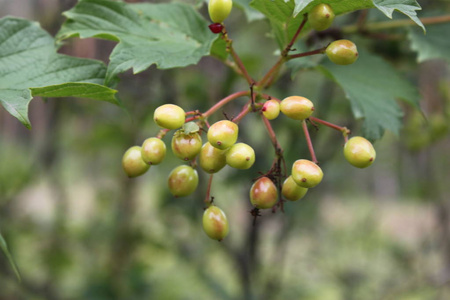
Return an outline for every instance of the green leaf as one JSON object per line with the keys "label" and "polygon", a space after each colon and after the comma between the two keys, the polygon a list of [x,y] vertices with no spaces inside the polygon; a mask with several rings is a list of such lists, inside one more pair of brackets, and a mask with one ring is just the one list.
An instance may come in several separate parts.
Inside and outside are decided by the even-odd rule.
{"label": "green leaf", "polygon": [[233,0],[233,6],[235,6],[243,10],[245,14],[248,21],[251,22],[257,20],[263,19],[264,15],[250,6],[250,2],[253,0]]}
{"label": "green leaf", "polygon": [[415,28],[409,28],[409,32],[408,36],[411,42],[411,48],[418,54],[417,58],[418,62],[422,62],[426,60],[433,59],[444,59],[450,62],[450,51],[449,53],[450,45],[450,39],[447,38],[450,31],[450,23],[444,23],[442,24],[437,24],[428,26],[426,35],[424,35],[422,31],[418,30]]}
{"label": "green leaf", "polygon": [[183,3],[141,4],[128,4],[121,2],[102,0],[82,0],[72,9],[64,13],[68,20],[64,24],[57,36],[60,40],[76,36],[82,38],[94,37],[118,41],[120,42],[111,53],[106,79],[107,84],[113,82],[118,74],[132,68],[135,74],[145,70],[155,63],[159,69],[176,68],[198,63],[202,56],[209,55],[211,46],[216,37],[208,28],[208,22],[197,13],[192,6]]}
{"label": "green leaf", "polygon": [[32,127],[28,118],[28,105],[34,96],[61,97],[65,96],[84,97],[111,102],[115,104],[120,104],[114,95],[116,91],[102,85],[106,71],[105,65],[99,61],[77,58],[56,53],[56,48],[53,38],[36,23],[22,19],[7,17],[0,20],[0,102],[7,111],[29,128]]}
{"label": "green leaf", "polygon": [[350,102],[354,116],[358,119],[364,119],[363,130],[366,137],[372,140],[379,139],[383,134],[385,130],[398,134],[401,124],[402,111],[396,101],[398,99],[403,100],[419,109],[419,96],[418,92],[414,86],[398,74],[390,65],[380,58],[360,49],[359,52],[359,59],[352,65],[343,66],[335,65],[328,60],[318,68],[328,75],[341,86]]}
{"label": "green leaf", "polygon": [[15,274],[19,281],[21,281],[21,278],[19,270],[12,257],[12,256],[9,251],[8,246],[6,242],[1,233],[0,234],[0,247],[5,255],[11,266]]}
{"label": "green leaf", "polygon": [[406,15],[425,31],[425,27],[417,16],[416,10],[421,10],[420,6],[416,0],[373,0],[374,5],[388,17],[392,19],[392,15],[395,9]]}
{"label": "green leaf", "polygon": [[199,132],[200,129],[198,125],[194,122],[188,122],[183,125],[182,129],[184,133],[185,134],[189,134]]}

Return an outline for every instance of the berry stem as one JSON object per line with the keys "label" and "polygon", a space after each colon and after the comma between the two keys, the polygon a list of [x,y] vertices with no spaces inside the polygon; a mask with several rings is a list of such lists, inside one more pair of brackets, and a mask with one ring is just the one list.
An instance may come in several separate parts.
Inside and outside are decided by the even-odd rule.
{"label": "berry stem", "polygon": [[245,96],[250,94],[250,91],[241,91],[232,94],[224,98],[219,101],[207,111],[202,115],[204,116],[202,117],[207,118],[223,106],[233,100],[240,97]]}
{"label": "berry stem", "polygon": [[212,202],[210,198],[210,193],[212,184],[213,176],[215,174],[211,174],[209,178],[206,194],[204,202],[207,209],[211,204]]}
{"label": "berry stem", "polygon": [[288,56],[288,54],[299,35],[302,30],[308,19],[308,15],[306,14],[305,13],[303,20],[293,37],[289,43],[282,52],[280,56],[284,57]]}
{"label": "berry stem", "polygon": [[239,114],[234,118],[231,121],[237,124],[242,120],[242,118],[246,116],[246,115],[252,111],[252,100],[249,100],[247,104],[245,104],[243,108]]}
{"label": "berry stem", "polygon": [[156,136],[156,138],[161,139],[171,130],[169,129],[161,129]]}
{"label": "berry stem", "polygon": [[310,121],[319,123],[341,132],[345,135],[347,135],[351,133],[349,129],[347,127],[343,126],[339,126],[337,125],[321,119],[313,117],[309,117]]}
{"label": "berry stem", "polygon": [[325,51],[327,47],[323,47],[318,49],[310,51],[297,54],[291,55],[290,54],[287,58],[288,60],[297,58],[302,57],[325,53]]}
{"label": "berry stem", "polygon": [[311,154],[311,158],[313,162],[317,164],[318,162],[318,161],[316,157],[311,139],[309,133],[307,125],[305,120],[303,120],[302,123],[302,125],[305,136],[310,154]]}
{"label": "berry stem", "polygon": [[261,113],[261,117],[268,132],[270,138],[275,150],[277,157],[282,157],[283,150],[276,137],[276,135],[268,119],[262,114]]}
{"label": "berry stem", "polygon": [[260,96],[265,99],[268,100],[274,100],[280,103],[282,101],[279,99],[274,97],[267,94],[261,93]]}

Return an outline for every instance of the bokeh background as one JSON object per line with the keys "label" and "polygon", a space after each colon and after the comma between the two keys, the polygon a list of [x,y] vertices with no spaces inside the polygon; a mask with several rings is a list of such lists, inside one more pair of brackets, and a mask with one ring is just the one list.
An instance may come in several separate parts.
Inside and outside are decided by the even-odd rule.
{"label": "bokeh background", "polygon": [[[171,153],[162,165],[151,167],[148,173],[137,179],[127,179],[121,168],[121,157],[126,149],[157,133],[158,129],[152,119],[152,110],[165,102],[175,103],[188,110],[206,110],[216,101],[232,92],[246,88],[246,82],[213,58],[204,58],[198,65],[182,69],[160,71],[153,67],[138,75],[124,73],[117,88],[128,113],[110,104],[83,99],[34,99],[30,106],[31,131],[0,108],[0,229],[21,272],[23,281],[19,283],[4,255],[0,252],[0,300],[75,299],[212,299],[397,300],[450,299],[450,82],[449,66],[445,61],[434,60],[418,64],[405,39],[384,42],[358,37],[372,51],[381,55],[411,80],[420,89],[422,113],[405,106],[405,128],[398,137],[388,132],[376,143],[377,161],[370,168],[361,170],[348,165],[342,154],[342,136],[325,127],[311,133],[325,176],[323,182],[300,201],[286,204],[284,213],[264,212],[253,227],[248,194],[252,179],[271,168],[273,150],[261,121],[256,115],[249,115],[241,123],[240,139],[256,148],[257,163],[250,170],[240,171],[227,167],[215,176],[212,188],[216,203],[227,213],[230,224],[230,235],[221,244],[209,239],[202,230],[203,201],[208,177],[200,171],[200,185],[192,196],[175,200],[166,189],[166,178],[171,169],[181,163]],[[339,87],[316,71],[305,71],[292,78],[288,71],[269,92],[280,98],[298,93],[314,100],[319,117],[351,128],[356,135],[361,134],[361,124],[352,117],[349,104]],[[270,28],[264,20],[248,23],[240,10],[234,9],[227,26],[235,47],[252,74],[259,78],[275,62],[276,43],[266,35]],[[38,21],[44,29],[55,35],[64,20],[60,13],[76,5],[74,0],[0,0],[0,16],[13,15]],[[279,117],[273,124],[289,166],[296,158],[309,157],[302,133],[295,122]],[[71,39],[61,48],[60,53],[106,61],[115,43],[90,39]],[[450,13],[449,1],[419,1],[424,10]],[[247,100],[243,99],[225,107],[227,115],[234,115]],[[340,17],[343,23],[355,21],[357,14]],[[223,118],[218,112],[210,121]]]}

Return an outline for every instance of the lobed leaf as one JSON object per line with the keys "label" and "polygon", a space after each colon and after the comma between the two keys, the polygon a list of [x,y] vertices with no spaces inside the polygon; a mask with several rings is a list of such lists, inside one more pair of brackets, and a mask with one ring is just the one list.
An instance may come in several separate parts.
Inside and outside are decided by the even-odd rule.
{"label": "lobed leaf", "polygon": [[81,0],[74,8],[64,13],[68,20],[64,24],[57,36],[60,40],[72,37],[78,37],[83,38],[94,37],[118,41],[118,45],[112,51],[106,77],[106,84],[112,83],[117,75],[131,68],[134,73],[142,72],[155,63],[159,69],[182,67],[197,63],[202,57],[210,54],[211,47],[217,36],[211,33],[208,28],[208,22],[198,14],[192,6],[181,3],[171,3],[153,4],[149,3],[137,4],[129,4],[107,0]]}
{"label": "lobed leaf", "polygon": [[389,18],[392,19],[392,15],[395,9],[402,13],[406,15],[425,31],[425,27],[417,16],[416,10],[421,10],[420,6],[416,0],[373,0],[374,5]]}
{"label": "lobed leaf", "polygon": [[419,95],[417,90],[414,86],[401,76],[387,63],[379,57],[372,55],[365,51],[359,50],[360,57],[354,64],[345,66],[336,65],[327,60],[318,68],[328,75],[341,86],[351,104],[352,110],[355,118],[364,120],[363,126],[364,136],[372,140],[379,139],[383,134],[386,129],[397,134],[401,126],[401,118],[403,114],[396,100],[400,99],[419,109]]}
{"label": "lobed leaf", "polygon": [[[32,128],[28,116],[28,105],[34,96],[61,97],[74,96],[101,100],[116,104],[120,104],[115,97],[116,91],[102,85],[106,72],[106,66],[99,61],[77,58],[56,53],[54,39],[37,24],[28,20],[10,17],[0,19],[0,102],[4,108],[26,126]],[[43,90],[47,91],[44,96]]]}
{"label": "lobed leaf", "polygon": [[450,39],[446,38],[450,30],[450,23],[444,23],[442,24],[436,24],[428,27],[426,36],[420,31],[415,28],[409,28],[409,32],[408,37],[411,42],[411,47],[417,54],[417,61],[421,62],[432,59],[443,59],[450,63],[450,51],[449,53],[450,45]]}

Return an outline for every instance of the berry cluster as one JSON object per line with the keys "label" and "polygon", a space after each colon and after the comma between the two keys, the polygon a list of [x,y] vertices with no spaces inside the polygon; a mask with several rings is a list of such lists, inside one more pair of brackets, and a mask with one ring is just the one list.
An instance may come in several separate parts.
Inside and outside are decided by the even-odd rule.
{"label": "berry cluster", "polygon": [[[166,146],[162,139],[171,130],[175,130],[171,142],[172,153],[181,160],[188,163],[178,166],[170,172],[167,183],[170,193],[176,197],[188,196],[196,190],[199,181],[197,170],[198,166],[211,176],[205,198],[206,208],[203,217],[203,229],[210,238],[221,241],[228,234],[229,228],[226,214],[212,202],[214,198],[210,196],[213,176],[227,165],[233,168],[245,170],[251,168],[255,161],[255,150],[249,145],[238,141],[239,133],[239,121],[250,112],[259,114],[269,134],[270,139],[275,149],[275,159],[269,171],[256,178],[250,189],[249,198],[254,209],[250,212],[256,219],[261,209],[283,210],[284,200],[296,201],[304,197],[309,189],[315,187],[322,181],[323,173],[318,164],[308,130],[308,123],[325,125],[341,132],[345,140],[344,157],[354,166],[360,168],[368,167],[374,162],[376,154],[372,144],[363,137],[347,138],[350,132],[347,128],[313,117],[314,103],[303,96],[290,96],[280,100],[261,92],[265,88],[269,86],[275,77],[274,71],[279,64],[275,65],[259,82],[251,78],[234,50],[223,23],[232,10],[232,0],[210,0],[209,5],[210,19],[215,23],[210,25],[211,32],[220,33],[227,44],[227,49],[231,54],[242,74],[249,83],[250,90],[234,93],[219,101],[205,113],[197,111],[186,112],[179,106],[172,104],[165,104],[157,108],[154,113],[154,121],[161,129],[157,136],[146,139],[141,146],[133,146],[126,151],[122,160],[123,169],[129,177],[136,177],[145,173],[152,166],[162,162],[166,154]],[[298,121],[304,132],[312,160],[298,159],[292,164],[291,171],[288,176],[281,146],[278,142],[269,120],[279,117],[280,112],[288,118]],[[345,65],[355,62],[358,56],[357,47],[349,40],[340,40],[330,43],[327,47],[305,53],[288,55],[298,33],[282,53],[281,62],[298,57],[322,53],[326,53],[330,60],[336,64]],[[308,19],[313,30],[324,30],[329,28],[334,18],[333,10],[326,4],[319,4],[310,11],[309,18],[305,17],[297,33],[301,31]],[[230,101],[245,96],[250,98],[236,117],[229,119],[223,119],[209,126],[208,117]],[[202,134],[206,135],[207,141],[203,143]]]}

